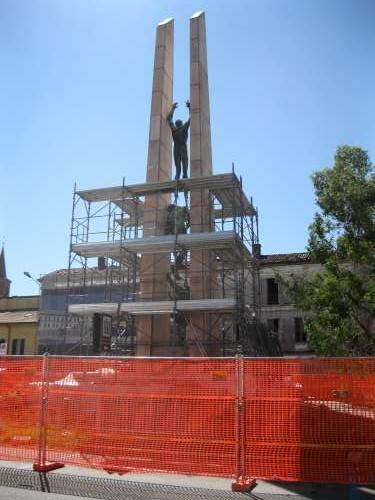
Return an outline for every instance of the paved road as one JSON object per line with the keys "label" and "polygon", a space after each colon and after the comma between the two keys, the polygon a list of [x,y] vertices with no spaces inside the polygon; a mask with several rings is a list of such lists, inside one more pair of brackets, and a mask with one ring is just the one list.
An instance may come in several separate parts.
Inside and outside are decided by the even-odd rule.
{"label": "paved road", "polygon": [[7,467],[0,467],[0,500],[6,499],[25,500],[72,500],[85,499],[124,500],[224,500],[228,499],[279,500],[375,500],[375,489],[363,488],[303,484],[259,482],[255,490],[250,494],[231,493],[230,488],[231,480],[204,477],[162,474],[128,474],[124,476],[109,476],[102,471],[98,471],[76,467],[68,467],[43,476],[31,471],[29,465],[19,463],[12,468],[9,463]]}
{"label": "paved road", "polygon": [[48,494],[42,493],[38,491],[29,491],[20,489],[4,487],[0,487],[0,499],[3,500],[66,500],[84,500],[89,497],[83,497],[77,498],[77,496],[64,495],[56,494]]}
{"label": "paved road", "polygon": [[229,493],[225,493],[219,490],[198,490],[194,493],[184,488],[180,488],[178,493],[174,487],[164,489],[158,492],[149,490],[148,492],[143,488],[135,492],[126,494],[125,492],[118,493],[114,496],[78,497],[65,494],[45,493],[38,491],[32,491],[7,487],[0,487],[0,500],[86,500],[91,500],[94,498],[109,498],[117,500],[177,500],[193,500],[197,499],[202,500],[246,499],[261,500],[312,500],[316,499],[323,500],[374,500],[375,496],[374,489],[372,492],[348,491],[345,493],[332,491],[328,494],[321,492],[317,494],[299,495],[292,492],[289,494],[282,494],[254,493],[250,495],[245,495]]}

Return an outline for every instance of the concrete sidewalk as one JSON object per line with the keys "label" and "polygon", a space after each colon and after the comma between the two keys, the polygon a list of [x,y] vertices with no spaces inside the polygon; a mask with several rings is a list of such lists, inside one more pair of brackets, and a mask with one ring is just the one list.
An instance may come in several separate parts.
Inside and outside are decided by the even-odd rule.
{"label": "concrete sidewalk", "polygon": [[293,483],[276,483],[259,481],[257,486],[251,494],[231,493],[231,480],[227,479],[186,475],[129,473],[122,476],[115,474],[110,476],[105,471],[68,466],[50,473],[44,477],[32,471],[30,464],[11,462],[0,462],[0,500],[12,498],[30,500],[36,499],[61,500],[83,498],[94,498],[108,500],[138,500],[142,499],[159,500],[188,500],[199,499],[203,500],[238,499],[250,498],[257,500],[375,500],[375,490],[367,487],[351,487],[335,485],[324,485]]}

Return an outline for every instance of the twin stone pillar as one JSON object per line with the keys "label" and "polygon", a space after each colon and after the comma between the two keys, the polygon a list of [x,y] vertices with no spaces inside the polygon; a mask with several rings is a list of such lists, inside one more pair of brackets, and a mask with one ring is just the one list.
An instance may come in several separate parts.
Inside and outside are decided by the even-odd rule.
{"label": "twin stone pillar", "polygon": [[[154,63],[146,182],[166,181],[172,179],[172,142],[170,129],[166,119],[173,102],[173,61],[174,23],[173,19],[168,19],[157,26]],[[210,115],[208,82],[206,34],[204,12],[199,12],[190,18],[190,107],[191,115],[190,138],[190,177],[208,176],[212,174],[212,165]],[[201,355],[206,346],[209,318],[207,313],[189,313],[186,343],[184,347],[174,345],[170,338],[173,334],[170,315],[146,315],[138,317],[136,322],[137,336],[137,356],[164,356],[183,355],[188,356]],[[170,270],[170,255],[158,254],[156,255],[142,255],[140,277],[140,300],[151,301],[167,300],[167,275]],[[189,272],[189,280],[191,299],[209,298],[209,256],[207,251],[194,249],[191,253]],[[171,201],[171,195],[159,193],[145,196],[144,225],[144,236],[164,234],[166,210]],[[209,217],[210,200],[208,191],[191,191],[190,206],[191,232],[205,232],[213,229],[213,224]]]}

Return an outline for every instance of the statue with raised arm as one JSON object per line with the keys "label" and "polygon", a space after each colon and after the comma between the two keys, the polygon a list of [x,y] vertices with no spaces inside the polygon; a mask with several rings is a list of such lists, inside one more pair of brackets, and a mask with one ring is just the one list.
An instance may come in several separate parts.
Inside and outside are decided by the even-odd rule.
{"label": "statue with raised arm", "polygon": [[[181,173],[181,167],[182,165],[183,178],[188,178],[188,156],[187,147],[188,131],[190,124],[190,118],[184,123],[180,120],[173,121],[173,115],[175,110],[178,106],[178,103],[174,103],[167,117],[167,121],[171,129],[174,146],[173,152],[174,154],[174,161],[176,169],[176,174],[175,178],[176,180],[180,179]],[[186,105],[189,110],[189,116],[190,114],[190,102],[186,100]]]}

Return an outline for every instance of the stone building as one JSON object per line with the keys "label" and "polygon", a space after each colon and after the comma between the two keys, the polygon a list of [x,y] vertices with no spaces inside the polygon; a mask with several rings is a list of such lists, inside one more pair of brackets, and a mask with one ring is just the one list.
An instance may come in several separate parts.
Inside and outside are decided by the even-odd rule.
{"label": "stone building", "polygon": [[[88,355],[96,354],[93,344],[93,335],[95,316],[89,315],[80,318],[74,315],[67,314],[67,300],[69,294],[69,302],[78,304],[91,303],[103,303],[109,300],[120,301],[124,290],[124,283],[117,286],[112,283],[109,290],[108,285],[108,275],[111,271],[105,264],[103,259],[99,258],[97,267],[82,269],[61,269],[48,273],[41,278],[41,293],[39,339],[39,353],[48,352],[57,354]],[[102,322],[101,327],[108,328],[108,322]]]}
{"label": "stone building", "polygon": [[11,281],[7,278],[6,271],[4,249],[3,247],[0,256],[0,355],[4,355],[8,354],[15,355],[32,355],[37,353],[38,347],[39,305],[39,296],[9,296]]}
{"label": "stone building", "polygon": [[260,260],[260,294],[261,316],[262,322],[266,323],[278,336],[283,352],[285,356],[309,356],[313,354],[308,345],[304,328],[303,315],[288,299],[283,291],[281,286],[277,283],[276,276],[278,274],[286,278],[293,276],[311,275],[321,270],[321,265],[312,262],[307,252],[296,253],[261,255]]}
{"label": "stone building", "polygon": [[[99,265],[99,267],[87,269],[86,280],[91,284],[84,291],[82,286],[84,270],[80,269],[71,270],[70,281],[68,293],[68,269],[54,271],[44,276],[41,280],[41,314],[39,338],[39,353],[47,349],[51,352],[62,352],[64,341],[68,347],[70,353],[92,354],[93,330],[93,317],[88,316],[80,323],[78,317],[68,316],[67,338],[63,338],[65,333],[64,323],[65,319],[66,298],[67,292],[77,303],[84,302],[105,302],[107,293],[105,275],[109,271]],[[259,259],[259,267],[260,289],[259,297],[261,321],[267,325],[278,337],[285,356],[309,356],[313,354],[307,343],[302,314],[287,298],[275,278],[277,274],[287,277],[294,275],[307,275],[319,271],[321,266],[312,262],[307,252],[296,253],[261,255]]]}

